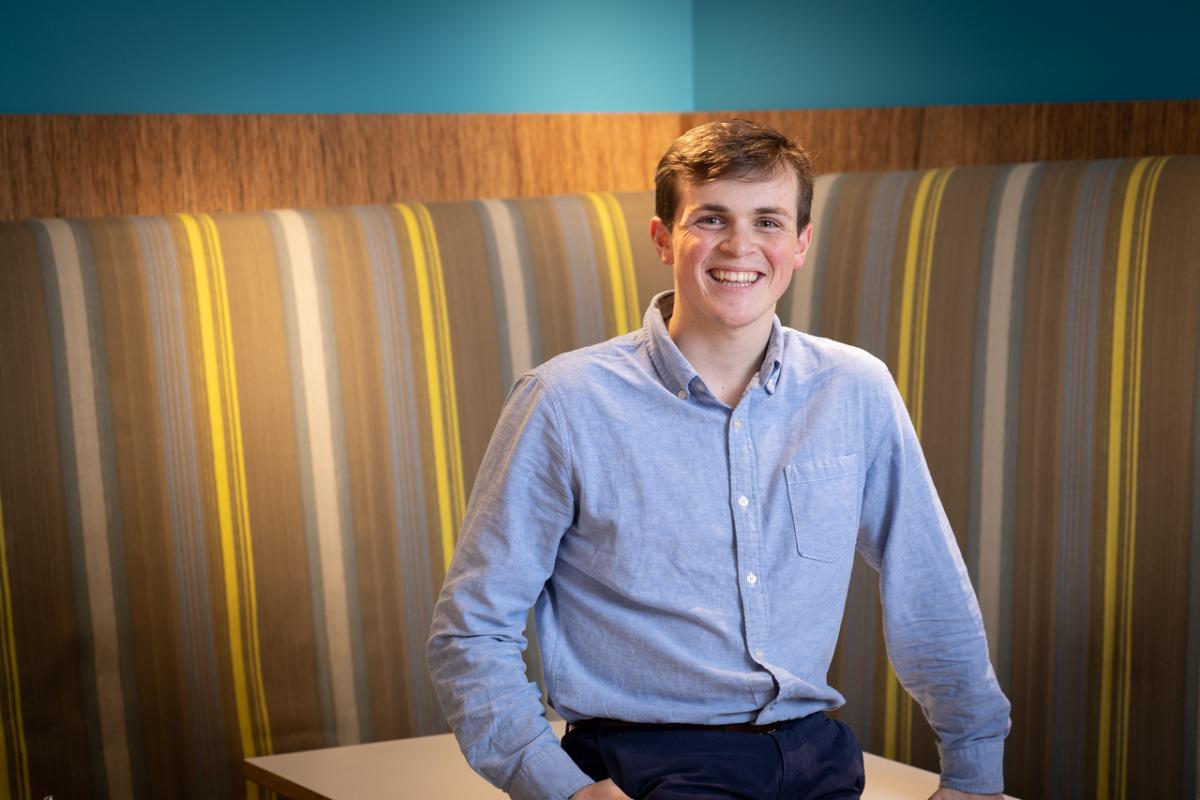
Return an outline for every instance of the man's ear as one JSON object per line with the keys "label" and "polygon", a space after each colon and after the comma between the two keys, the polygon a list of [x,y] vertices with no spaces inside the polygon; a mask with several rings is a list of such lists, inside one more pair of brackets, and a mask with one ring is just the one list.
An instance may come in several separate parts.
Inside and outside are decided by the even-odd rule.
{"label": "man's ear", "polygon": [[808,251],[811,245],[813,236],[813,227],[810,222],[799,234],[797,240],[797,248],[794,263],[794,269],[799,270],[804,263]]}
{"label": "man's ear", "polygon": [[650,220],[650,234],[661,261],[667,265],[673,265],[674,259],[671,238],[671,230],[659,217],[655,216]]}

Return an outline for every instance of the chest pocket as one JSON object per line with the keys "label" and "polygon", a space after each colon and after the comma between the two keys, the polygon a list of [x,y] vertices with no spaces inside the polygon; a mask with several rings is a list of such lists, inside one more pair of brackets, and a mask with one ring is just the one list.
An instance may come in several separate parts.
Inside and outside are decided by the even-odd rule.
{"label": "chest pocket", "polygon": [[861,507],[861,494],[858,478],[858,457],[855,453],[838,457],[785,465],[785,474],[797,549],[800,556],[824,562],[839,561],[853,553]]}

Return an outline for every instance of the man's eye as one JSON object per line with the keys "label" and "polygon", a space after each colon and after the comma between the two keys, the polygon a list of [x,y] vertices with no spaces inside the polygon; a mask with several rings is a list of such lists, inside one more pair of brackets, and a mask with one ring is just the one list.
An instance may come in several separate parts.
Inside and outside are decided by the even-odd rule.
{"label": "man's eye", "polygon": [[716,216],[707,216],[702,218],[698,221],[700,224],[709,225],[717,225],[721,223],[721,218]]}
{"label": "man's eye", "polygon": [[779,223],[772,219],[760,219],[760,225],[764,227],[771,228],[777,228],[781,227]]}

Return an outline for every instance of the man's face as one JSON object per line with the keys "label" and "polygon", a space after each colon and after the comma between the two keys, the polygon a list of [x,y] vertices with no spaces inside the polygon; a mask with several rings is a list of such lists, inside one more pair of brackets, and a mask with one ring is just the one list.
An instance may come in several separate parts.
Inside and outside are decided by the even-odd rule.
{"label": "man's face", "polygon": [[680,183],[677,217],[671,230],[657,216],[651,223],[651,234],[663,262],[673,267],[676,296],[671,328],[673,336],[678,332],[727,334],[768,329],[777,302],[787,288],[794,272],[802,265],[811,240],[811,224],[799,231],[797,221],[798,179],[792,171],[782,169],[769,178],[754,180],[723,179],[704,184]]}

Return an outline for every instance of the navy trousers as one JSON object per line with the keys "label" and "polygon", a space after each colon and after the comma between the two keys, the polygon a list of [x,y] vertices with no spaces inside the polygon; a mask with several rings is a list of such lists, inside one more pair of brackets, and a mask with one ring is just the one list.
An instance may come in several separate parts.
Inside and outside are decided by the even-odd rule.
{"label": "navy trousers", "polygon": [[611,778],[626,794],[638,800],[672,800],[676,798],[720,800],[830,800],[860,797],[864,786],[862,751],[850,727],[819,712],[784,724],[770,733],[757,733],[688,729],[571,729],[562,740],[562,746],[580,768],[595,781]]}

